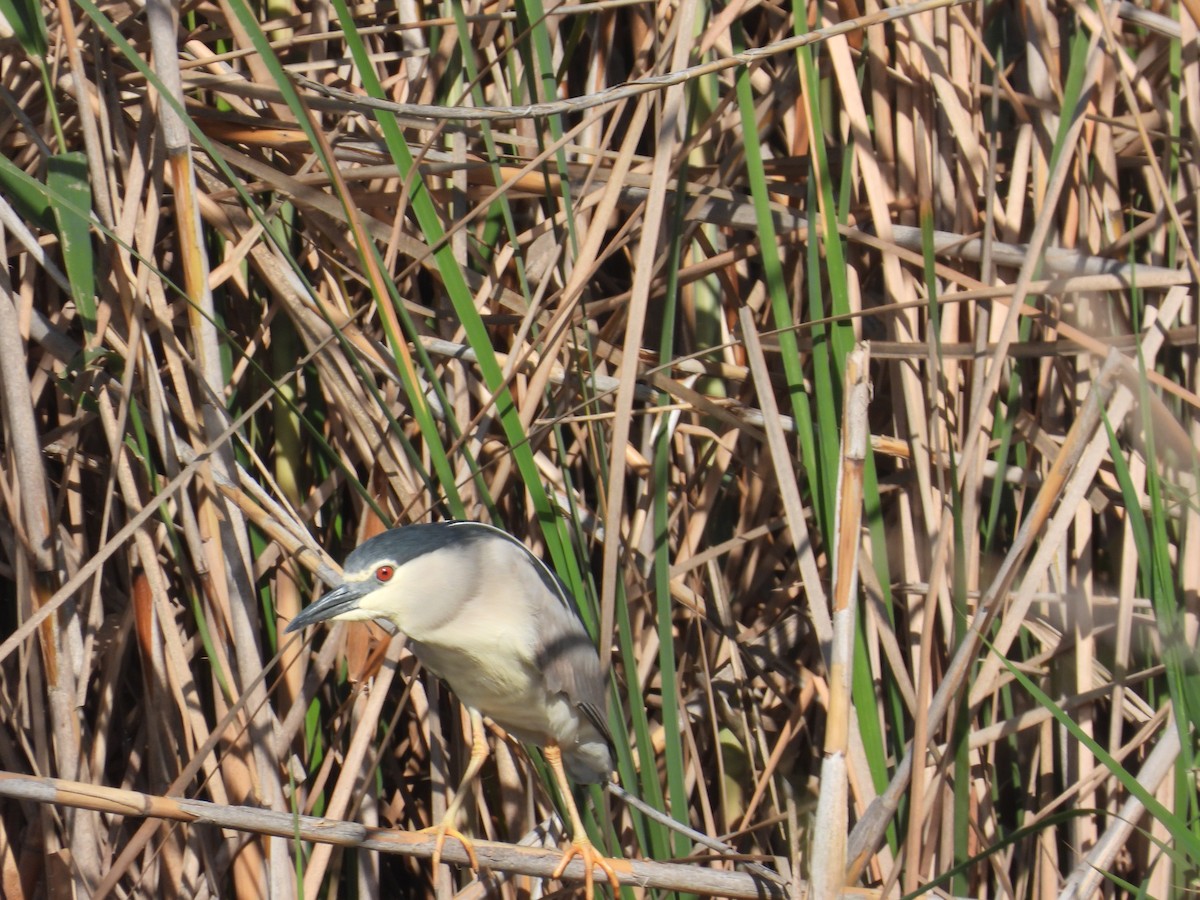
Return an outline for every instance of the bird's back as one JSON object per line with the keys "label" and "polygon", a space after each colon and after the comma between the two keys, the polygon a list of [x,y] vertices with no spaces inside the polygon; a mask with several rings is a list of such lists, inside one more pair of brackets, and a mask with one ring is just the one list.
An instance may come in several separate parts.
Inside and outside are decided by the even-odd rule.
{"label": "bird's back", "polygon": [[445,680],[464,703],[479,710],[524,742],[543,746],[552,741],[561,747],[566,768],[573,779],[587,784],[607,781],[612,770],[611,739],[606,725],[604,684],[597,651],[558,579],[526,548],[506,533],[478,523],[457,523],[452,527],[472,530],[458,533],[470,558],[462,561],[476,576],[462,583],[463,596],[446,600],[462,604],[452,624],[413,638],[414,650],[423,663]]}

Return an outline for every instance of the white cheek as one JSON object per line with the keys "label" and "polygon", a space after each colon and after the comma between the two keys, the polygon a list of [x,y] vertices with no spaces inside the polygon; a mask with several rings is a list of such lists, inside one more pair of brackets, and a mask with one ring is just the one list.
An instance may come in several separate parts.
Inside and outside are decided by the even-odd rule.
{"label": "white cheek", "polygon": [[391,617],[395,612],[396,602],[394,598],[396,593],[390,585],[385,588],[380,588],[362,597],[357,607],[346,615],[346,620],[358,621],[384,617]]}
{"label": "white cheek", "polygon": [[419,641],[440,638],[441,629],[451,623],[464,605],[474,597],[478,589],[480,574],[472,558],[444,551],[434,551],[409,562],[397,571],[392,581],[361,599],[357,612],[363,612],[362,618],[386,618],[411,637]]}
{"label": "white cheek", "polygon": [[349,610],[333,617],[332,620],[337,621],[353,622],[371,620],[377,618],[380,614],[367,608],[362,604],[357,608]]}

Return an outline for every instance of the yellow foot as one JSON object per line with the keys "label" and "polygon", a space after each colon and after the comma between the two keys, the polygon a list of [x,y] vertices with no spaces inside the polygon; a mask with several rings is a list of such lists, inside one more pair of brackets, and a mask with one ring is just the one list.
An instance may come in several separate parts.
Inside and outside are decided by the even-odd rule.
{"label": "yellow foot", "polygon": [[472,870],[479,870],[479,864],[471,841],[449,822],[444,821],[440,824],[421,829],[421,833],[428,833],[437,834],[432,862],[435,882],[438,874],[443,848],[448,835],[460,841],[469,859],[469,865]]}
{"label": "yellow foot", "polygon": [[605,873],[618,897],[620,893],[620,880],[611,860],[598,852],[587,838],[573,841],[571,847],[566,850],[551,877],[555,879],[560,879],[568,864],[576,855],[584,862],[586,877],[585,885],[587,897],[593,896],[594,878],[594,867],[598,867]]}

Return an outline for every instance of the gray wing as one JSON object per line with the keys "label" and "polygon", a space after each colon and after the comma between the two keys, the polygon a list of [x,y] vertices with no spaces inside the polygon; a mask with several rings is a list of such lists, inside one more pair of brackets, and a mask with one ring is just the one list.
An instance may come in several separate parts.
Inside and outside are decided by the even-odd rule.
{"label": "gray wing", "polygon": [[611,748],[615,749],[604,712],[605,706],[604,682],[596,649],[581,622],[575,619],[574,627],[564,628],[547,627],[543,632],[544,640],[537,653],[537,663],[543,674],[549,691],[563,694],[588,720]]}
{"label": "gray wing", "polygon": [[542,638],[535,660],[545,679],[549,691],[563,694],[588,720],[612,749],[614,745],[605,714],[605,689],[598,653],[565,584],[550,567],[521,542],[503,530],[487,524],[474,522],[455,522],[453,527],[473,530],[481,535],[486,533],[504,540],[522,553],[538,576],[547,593],[557,600],[557,607],[548,609],[540,628]]}

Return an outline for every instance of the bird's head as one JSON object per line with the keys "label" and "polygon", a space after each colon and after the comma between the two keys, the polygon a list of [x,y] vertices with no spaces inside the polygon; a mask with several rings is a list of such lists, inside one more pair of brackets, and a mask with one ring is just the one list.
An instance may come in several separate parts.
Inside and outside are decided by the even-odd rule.
{"label": "bird's head", "polygon": [[[467,596],[476,578],[471,566],[464,564],[470,557],[470,544],[478,532],[467,529],[453,529],[454,522],[407,526],[387,531],[368,540],[351,552],[345,562],[342,583],[300,612],[286,628],[289,633],[321,621],[359,621],[385,618],[412,637],[420,639],[423,626],[453,610],[458,600]],[[437,612],[429,603],[435,597]]]}

